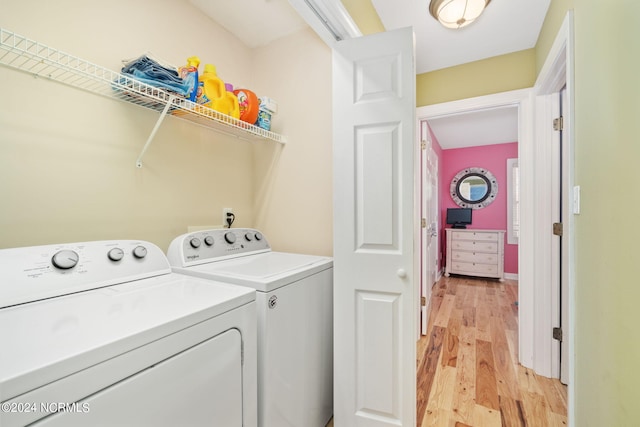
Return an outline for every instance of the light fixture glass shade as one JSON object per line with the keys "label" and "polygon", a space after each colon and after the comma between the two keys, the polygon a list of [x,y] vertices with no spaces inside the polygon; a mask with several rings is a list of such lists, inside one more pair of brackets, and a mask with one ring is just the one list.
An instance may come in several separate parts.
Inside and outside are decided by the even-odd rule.
{"label": "light fixture glass shade", "polygon": [[444,26],[448,28],[458,29],[468,25],[480,16],[491,0],[431,0],[429,8],[431,15],[436,19]]}

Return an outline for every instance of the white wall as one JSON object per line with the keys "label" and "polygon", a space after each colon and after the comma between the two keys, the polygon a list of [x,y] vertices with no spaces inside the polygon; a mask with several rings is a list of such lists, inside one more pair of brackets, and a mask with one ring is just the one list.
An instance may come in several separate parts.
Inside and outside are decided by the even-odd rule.
{"label": "white wall", "polygon": [[256,226],[270,236],[270,242],[276,250],[327,255],[332,255],[332,218],[333,214],[332,193],[332,109],[331,51],[313,31],[309,29],[271,43],[268,47],[256,50],[254,54],[255,87],[279,102],[279,113],[273,117],[273,130],[287,136],[289,142],[283,147],[266,144],[257,145],[255,150]]}
{"label": "white wall", "polygon": [[[173,237],[186,231],[188,225],[220,225],[222,207],[234,207],[237,225],[265,227],[265,234],[281,248],[328,254],[331,245],[330,136],[329,110],[330,52],[311,31],[281,41],[272,47],[252,51],[195,9],[187,0],[114,0],[107,2],[24,0],[3,1],[0,26],[115,71],[121,67],[121,59],[134,57],[149,51],[174,65],[182,65],[188,56],[196,54],[205,62],[214,63],[222,80],[274,97],[282,108],[274,120],[274,131],[288,133],[289,144],[284,148],[275,143],[250,144],[171,117],[166,119],[144,158],[142,170],[135,167],[135,161],[159,114],[101,97],[0,66],[0,215],[0,247],[24,246],[69,241],[121,238],[138,238],[151,241],[165,249]],[[301,245],[286,236],[291,225],[298,231],[309,225],[312,239]],[[320,104],[317,119],[314,114],[314,104]]]}

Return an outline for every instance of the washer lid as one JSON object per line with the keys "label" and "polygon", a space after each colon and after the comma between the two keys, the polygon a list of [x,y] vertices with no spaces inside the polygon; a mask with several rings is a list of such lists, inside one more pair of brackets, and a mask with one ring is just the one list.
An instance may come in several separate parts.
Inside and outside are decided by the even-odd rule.
{"label": "washer lid", "polygon": [[334,266],[331,258],[318,256],[277,252],[268,252],[259,254],[241,257],[233,259],[208,263],[182,269],[173,270],[200,277],[213,279],[254,288],[259,291],[269,292],[277,288],[301,279]]}
{"label": "washer lid", "polygon": [[226,312],[255,300],[255,290],[170,273],[166,275],[7,308],[0,310],[0,333],[3,349],[0,353],[0,402],[8,399],[193,325]]}

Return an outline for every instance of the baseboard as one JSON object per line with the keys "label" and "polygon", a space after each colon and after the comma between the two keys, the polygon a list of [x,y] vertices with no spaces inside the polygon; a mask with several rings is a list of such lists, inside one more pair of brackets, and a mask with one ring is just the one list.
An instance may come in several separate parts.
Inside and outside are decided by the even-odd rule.
{"label": "baseboard", "polygon": [[511,280],[515,280],[517,281],[519,276],[518,275],[517,273],[504,273],[504,278],[507,279]]}

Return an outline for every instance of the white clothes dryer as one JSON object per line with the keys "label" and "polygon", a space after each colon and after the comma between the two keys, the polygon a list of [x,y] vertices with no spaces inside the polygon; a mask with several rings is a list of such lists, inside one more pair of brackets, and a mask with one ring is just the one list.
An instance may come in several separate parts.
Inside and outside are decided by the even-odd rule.
{"label": "white clothes dryer", "polygon": [[216,229],[185,234],[174,239],[170,245],[167,256],[175,272],[252,288],[257,291],[256,300],[258,323],[258,424],[262,427],[325,427],[333,413],[333,260],[327,257],[278,252],[272,251],[267,240],[259,231],[252,229]]}
{"label": "white clothes dryer", "polygon": [[0,250],[0,336],[2,340],[0,355],[0,425],[7,427],[30,425],[45,426],[224,426],[255,427],[257,423],[257,348],[255,292],[249,289],[173,273],[163,252],[151,242],[120,240],[26,247]]}

